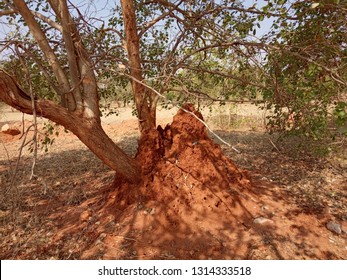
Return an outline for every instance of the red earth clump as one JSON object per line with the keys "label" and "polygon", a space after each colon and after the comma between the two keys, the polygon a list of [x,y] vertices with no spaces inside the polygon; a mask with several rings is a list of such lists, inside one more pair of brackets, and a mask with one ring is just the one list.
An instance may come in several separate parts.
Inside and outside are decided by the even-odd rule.
{"label": "red earth clump", "polygon": [[[184,201],[192,200],[185,205],[189,208],[195,203],[199,204],[198,197],[203,202],[210,199],[214,200],[217,208],[222,204],[229,205],[231,201],[226,202],[225,199],[232,200],[232,204],[238,204],[238,200],[233,193],[242,191],[251,185],[246,172],[239,170],[233,162],[222,153],[221,147],[210,139],[203,123],[197,119],[203,120],[203,116],[188,103],[175,116],[171,125],[167,125],[164,129],[160,126],[155,130],[151,130],[141,137],[136,158],[141,165],[144,180],[141,185],[131,185],[115,179],[114,185],[117,189],[117,202],[121,205],[127,205],[137,202],[159,201],[166,205],[181,196]],[[218,195],[223,195],[219,199]],[[189,195],[193,198],[188,199]]]}

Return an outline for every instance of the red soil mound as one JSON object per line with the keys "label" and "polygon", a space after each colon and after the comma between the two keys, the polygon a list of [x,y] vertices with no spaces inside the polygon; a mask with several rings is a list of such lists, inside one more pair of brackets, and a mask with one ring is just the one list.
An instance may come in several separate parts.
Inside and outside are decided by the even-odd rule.
{"label": "red soil mound", "polygon": [[[116,179],[114,183],[115,190],[109,195],[107,208],[120,210],[118,219],[124,219],[125,215],[129,215],[129,225],[133,225],[132,231],[146,233],[141,237],[151,246],[161,248],[166,239],[171,245],[171,254],[176,257],[187,258],[187,251],[193,257],[201,258],[218,257],[225,255],[223,241],[219,239],[220,231],[232,231],[236,228],[247,230],[250,226],[254,218],[249,211],[244,198],[248,198],[247,191],[251,184],[245,172],[240,171],[230,159],[223,155],[220,146],[216,144],[208,137],[205,126],[195,117],[191,114],[180,110],[173,120],[173,124],[149,132],[140,139],[138,152],[136,157],[142,165],[144,181],[141,185],[132,185]],[[202,119],[201,114],[194,110],[192,106],[186,104],[185,109]],[[153,249],[153,254],[159,257],[161,252]],[[205,231],[206,224],[210,230]]]}
{"label": "red soil mound", "polygon": [[[118,191],[117,195],[118,199],[117,202],[124,206],[136,202],[159,201],[162,203],[167,204],[177,197],[183,196],[185,201],[189,195],[195,197],[194,202],[199,197],[204,201],[209,197],[215,197],[214,199],[219,201],[218,205],[223,204],[230,205],[230,201],[223,200],[235,197],[229,193],[241,191],[249,186],[249,181],[245,173],[237,169],[234,163],[222,153],[220,146],[216,144],[208,137],[205,126],[193,115],[180,110],[174,118],[172,125],[167,125],[164,130],[159,126],[157,130],[153,130],[144,135],[140,140],[138,152],[136,157],[141,164],[143,172],[144,182],[141,186],[135,185],[131,185],[121,182],[115,181],[115,186]],[[191,106],[186,104],[185,109],[193,113],[202,119],[202,115]],[[222,191],[226,191],[229,195],[223,195],[221,199],[216,197]],[[234,198],[232,204],[239,203]]]}

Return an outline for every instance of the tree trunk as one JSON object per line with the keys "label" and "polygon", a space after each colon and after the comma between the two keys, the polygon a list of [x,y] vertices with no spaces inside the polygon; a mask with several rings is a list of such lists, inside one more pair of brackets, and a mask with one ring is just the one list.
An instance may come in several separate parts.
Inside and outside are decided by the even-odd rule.
{"label": "tree trunk", "polygon": [[[51,101],[39,99],[35,101],[37,114],[41,116],[49,119],[63,126],[74,134],[98,157],[108,166],[119,173],[128,181],[133,183],[137,183],[141,181],[141,170],[136,161],[128,156],[107,136],[102,127],[98,118],[89,118],[82,117]],[[0,69],[0,100],[24,113],[32,114],[31,99],[17,84],[13,78],[5,72]]]}
{"label": "tree trunk", "polygon": [[154,93],[152,92],[142,84],[135,81],[137,80],[143,82],[142,68],[140,54],[140,39],[137,30],[135,8],[132,0],[121,0],[122,9],[125,28],[126,42],[126,47],[129,61],[130,75],[136,79],[131,81],[135,102],[138,114],[139,126],[141,132],[147,131],[156,127],[156,106],[153,106],[153,102],[155,102]]}

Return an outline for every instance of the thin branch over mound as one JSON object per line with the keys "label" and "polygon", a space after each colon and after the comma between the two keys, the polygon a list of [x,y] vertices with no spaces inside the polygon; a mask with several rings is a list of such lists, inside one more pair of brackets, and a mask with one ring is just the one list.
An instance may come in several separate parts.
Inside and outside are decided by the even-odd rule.
{"label": "thin branch over mound", "polygon": [[[204,125],[211,133],[223,143],[230,147],[235,151],[238,153],[242,153],[241,152],[229,143],[227,142],[214,132],[203,119],[204,118],[201,118],[197,115],[191,111],[187,110],[184,106],[181,106],[170,101],[174,106],[180,109],[189,114],[190,114]],[[149,86],[145,83],[133,77],[133,76],[123,73],[121,74],[133,80],[147,88],[156,94],[157,96],[162,98],[168,100],[168,98],[152,87]],[[200,116],[202,115],[199,112]]]}

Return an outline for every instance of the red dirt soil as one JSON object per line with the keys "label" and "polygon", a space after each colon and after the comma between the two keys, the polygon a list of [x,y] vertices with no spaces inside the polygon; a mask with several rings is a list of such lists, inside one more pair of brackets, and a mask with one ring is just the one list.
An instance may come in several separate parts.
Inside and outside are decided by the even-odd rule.
{"label": "red dirt soil", "polygon": [[[335,237],[334,242],[329,242],[328,236],[332,234],[325,228],[325,223],[331,218],[328,213],[322,213],[318,220],[316,216],[305,213],[288,203],[288,193],[283,190],[260,179],[252,179],[251,174],[238,168],[207,135],[205,126],[191,114],[180,110],[175,117],[171,125],[148,132],[139,140],[139,147],[136,157],[142,166],[144,180],[141,184],[135,185],[124,182],[121,178],[116,178],[112,184],[96,191],[92,197],[75,207],[65,208],[60,206],[60,202],[56,201],[56,212],[49,216],[57,224],[50,242],[36,250],[36,256],[48,256],[58,250],[70,252],[68,256],[64,255],[59,258],[96,259],[343,259],[347,257],[345,233]],[[203,117],[189,104],[183,107],[201,118]]]}

